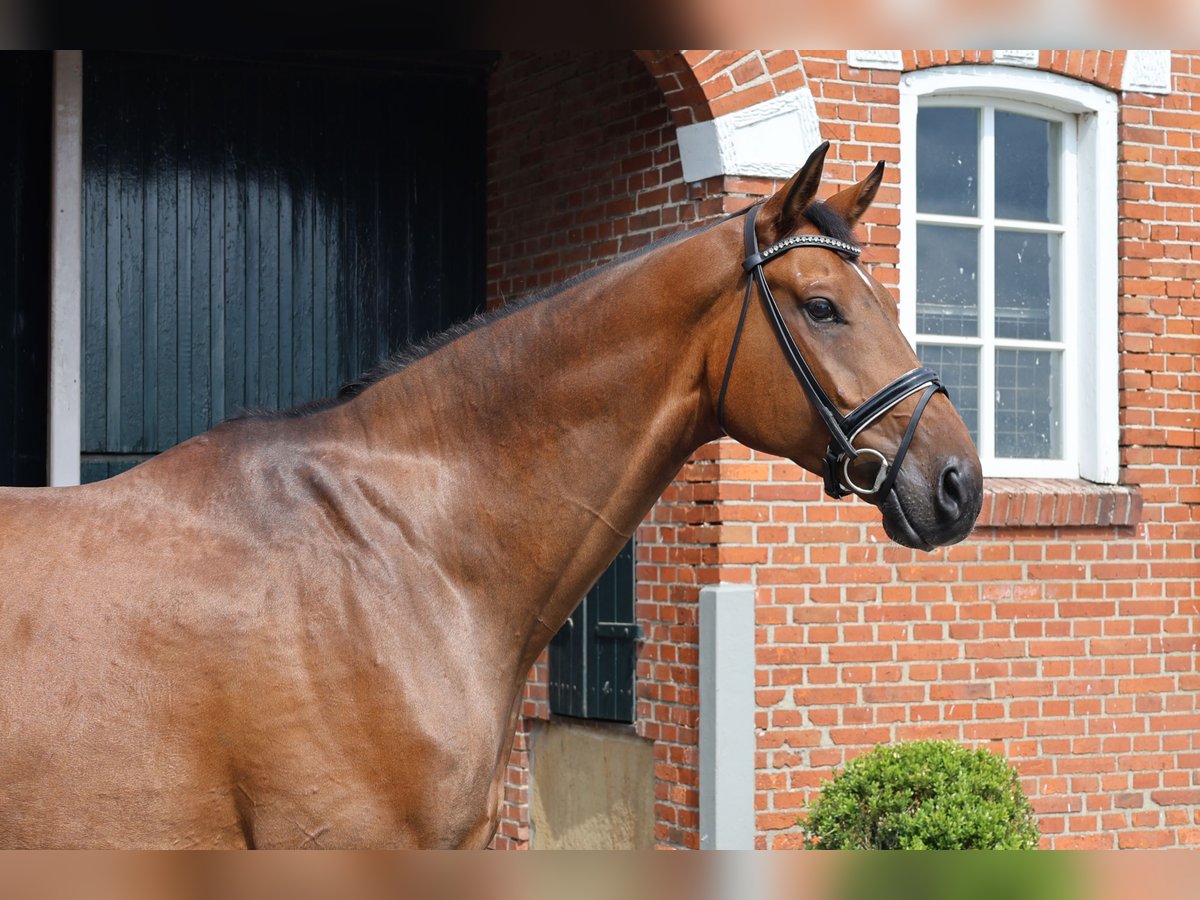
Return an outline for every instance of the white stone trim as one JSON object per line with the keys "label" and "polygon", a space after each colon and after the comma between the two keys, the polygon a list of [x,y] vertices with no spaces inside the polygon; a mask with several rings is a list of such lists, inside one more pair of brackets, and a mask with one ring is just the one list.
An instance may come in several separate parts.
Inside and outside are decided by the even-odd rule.
{"label": "white stone trim", "polygon": [[997,64],[1035,68],[1039,65],[1039,50],[993,50],[993,62]]}
{"label": "white stone trim", "polygon": [[722,584],[700,589],[699,722],[700,849],[753,849],[755,836],[754,797],[756,736],[755,731],[755,591],[753,586]]}
{"label": "white stone trim", "polygon": [[900,50],[847,50],[847,61],[850,66],[858,68],[888,70],[903,70],[902,54]]}
{"label": "white stone trim", "polygon": [[1121,89],[1124,91],[1159,94],[1168,94],[1172,91],[1171,76],[1171,50],[1134,50],[1127,50],[1125,64],[1122,72]]}
{"label": "white stone trim", "polygon": [[77,50],[54,51],[51,165],[50,378],[49,392],[48,483],[54,486],[78,485],[80,481],[81,425],[82,274],[82,52]]}
{"label": "white stone trim", "polygon": [[720,116],[711,121],[680,127],[677,136],[685,182],[697,182],[714,176],[735,175],[756,177],[787,178],[794,174],[821,141],[820,126],[812,93],[806,88],[800,88],[746,108]]}
{"label": "white stone trim", "polygon": [[[1091,304],[1085,316],[1077,311],[1078,373],[1074,394],[1078,403],[1075,459],[1068,459],[1071,473],[1098,483],[1119,482],[1118,294],[1117,98],[1114,93],[1078,80],[1046,72],[998,66],[957,66],[909,72],[900,79],[900,118],[902,158],[911,161],[915,147],[917,111],[921,97],[954,96],[1035,104],[1075,117],[1077,128],[1073,163],[1078,207],[1072,226],[1077,237],[1073,277],[1075,296]],[[902,330],[915,341],[916,249],[916,170],[912,164],[901,165],[900,309]],[[985,476],[1064,477],[1064,472],[1052,464],[1040,471],[1037,464],[1020,461],[1012,469],[985,471]]]}

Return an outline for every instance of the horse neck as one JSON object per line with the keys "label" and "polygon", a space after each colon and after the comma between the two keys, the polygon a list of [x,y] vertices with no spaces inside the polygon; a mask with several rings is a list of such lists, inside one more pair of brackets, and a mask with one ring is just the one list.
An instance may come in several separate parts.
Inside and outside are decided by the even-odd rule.
{"label": "horse neck", "polygon": [[[424,467],[424,489],[438,492],[440,514],[453,517],[454,539],[441,542],[437,552],[450,558],[442,564],[485,596],[508,624],[519,613],[529,626],[527,656],[537,654],[631,534],[692,452],[717,434],[705,373],[705,353],[720,288],[711,275],[719,238],[705,233],[647,254],[471,332],[366,391],[355,403],[373,444],[408,459],[436,457],[436,472]],[[506,582],[497,594],[496,577]]]}

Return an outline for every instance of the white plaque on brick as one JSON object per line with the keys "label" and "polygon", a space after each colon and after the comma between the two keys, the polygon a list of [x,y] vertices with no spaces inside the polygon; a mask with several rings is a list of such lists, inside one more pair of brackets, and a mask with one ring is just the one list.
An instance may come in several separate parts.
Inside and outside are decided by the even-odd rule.
{"label": "white plaque on brick", "polygon": [[847,62],[853,67],[870,69],[903,70],[902,52],[898,50],[847,50]]}
{"label": "white plaque on brick", "polygon": [[1121,87],[1124,91],[1165,94],[1171,92],[1171,52],[1167,50],[1128,50],[1122,76]]}
{"label": "white plaque on brick", "polygon": [[1039,62],[1039,50],[993,50],[993,62],[997,64],[1037,68]]}

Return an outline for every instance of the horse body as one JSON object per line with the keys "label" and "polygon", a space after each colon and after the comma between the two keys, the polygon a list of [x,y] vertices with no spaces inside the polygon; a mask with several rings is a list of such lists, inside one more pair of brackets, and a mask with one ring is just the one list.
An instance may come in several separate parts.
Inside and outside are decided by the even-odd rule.
{"label": "horse body", "polygon": [[[696,447],[720,435],[714,407],[737,315],[739,239],[736,222],[657,249],[469,332],[337,405],[304,415],[231,421],[104,483],[69,489],[0,489],[0,844],[14,846],[485,846],[494,829],[525,676],[538,655]],[[896,490],[904,528],[929,544],[962,539],[979,509],[942,498],[939,479],[970,451],[969,438],[946,398],[935,398]],[[731,435],[816,470],[827,435],[793,382],[735,374],[726,397]],[[859,320],[883,322],[895,345],[894,303],[831,252],[806,267],[826,293],[839,284],[860,293]],[[747,324],[737,371],[782,370],[765,324]],[[837,401],[855,406],[876,387],[825,360],[813,365]],[[875,439],[894,447],[905,424],[888,419]],[[792,228],[780,199],[760,228]],[[900,337],[896,370],[915,359]],[[823,325],[812,340],[833,341]]]}
{"label": "horse body", "polygon": [[[354,485],[302,464],[229,454],[224,464],[189,466],[235,436],[233,429],[98,486],[40,498],[36,508],[17,492],[0,493],[0,570],[22,573],[3,587],[0,663],[0,843],[11,846],[459,845],[489,820],[491,787],[496,745],[504,743],[510,687],[492,673],[516,666],[480,637],[471,589],[446,576],[436,548],[406,541],[387,515],[358,513],[348,522],[319,500],[322,490],[354,492]],[[179,477],[179,464],[203,487],[183,503],[159,488]],[[314,509],[279,509],[280,494],[309,494]],[[444,802],[463,813],[450,823],[430,808]],[[307,512],[324,527],[295,527]],[[31,571],[23,563],[32,557],[47,561]]]}
{"label": "horse body", "polygon": [[[664,356],[652,322],[678,322],[678,312],[633,278],[646,319],[611,342],[621,304],[605,278],[547,304],[531,306],[461,339],[347,403],[303,418],[231,421],[110,480],[78,489],[0,489],[0,571],[6,572],[0,621],[0,844],[30,846],[145,845],[482,845],[491,837],[524,674],[579,598],[624,542],[692,448],[698,399],[677,387],[688,361]],[[543,366],[585,359],[570,378],[546,380]],[[612,387],[611,403],[579,404],[600,378]],[[532,444],[527,438],[533,422],[553,425]],[[555,333],[553,348],[532,336]],[[594,328],[569,324],[582,315]]]}

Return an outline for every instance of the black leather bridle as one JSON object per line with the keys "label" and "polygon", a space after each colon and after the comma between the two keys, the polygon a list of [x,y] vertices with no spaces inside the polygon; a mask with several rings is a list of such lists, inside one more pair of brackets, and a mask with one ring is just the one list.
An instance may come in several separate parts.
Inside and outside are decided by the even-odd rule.
{"label": "black leather bridle", "polygon": [[[838,499],[852,493],[883,502],[891,490],[926,406],[936,393],[948,394],[937,373],[927,367],[916,368],[890,382],[847,415],[842,415],[818,382],[787,327],[782,314],[768,286],[763,269],[764,263],[798,247],[818,247],[838,253],[849,261],[858,258],[862,250],[853,244],[825,235],[797,235],[783,239],[760,251],[754,226],[761,202],[745,209],[744,242],[746,256],[742,265],[747,274],[745,297],[731,346],[718,400],[717,413],[720,426],[726,433],[724,411],[725,399],[755,284],[762,299],[764,308],[788,363],[831,435],[831,440],[822,463],[826,494]],[[904,399],[923,391],[892,461],[873,448],[857,448],[852,445],[858,435],[882,418]],[[877,459],[879,466],[873,485],[865,487],[856,483],[851,476],[849,465],[864,455]]]}

